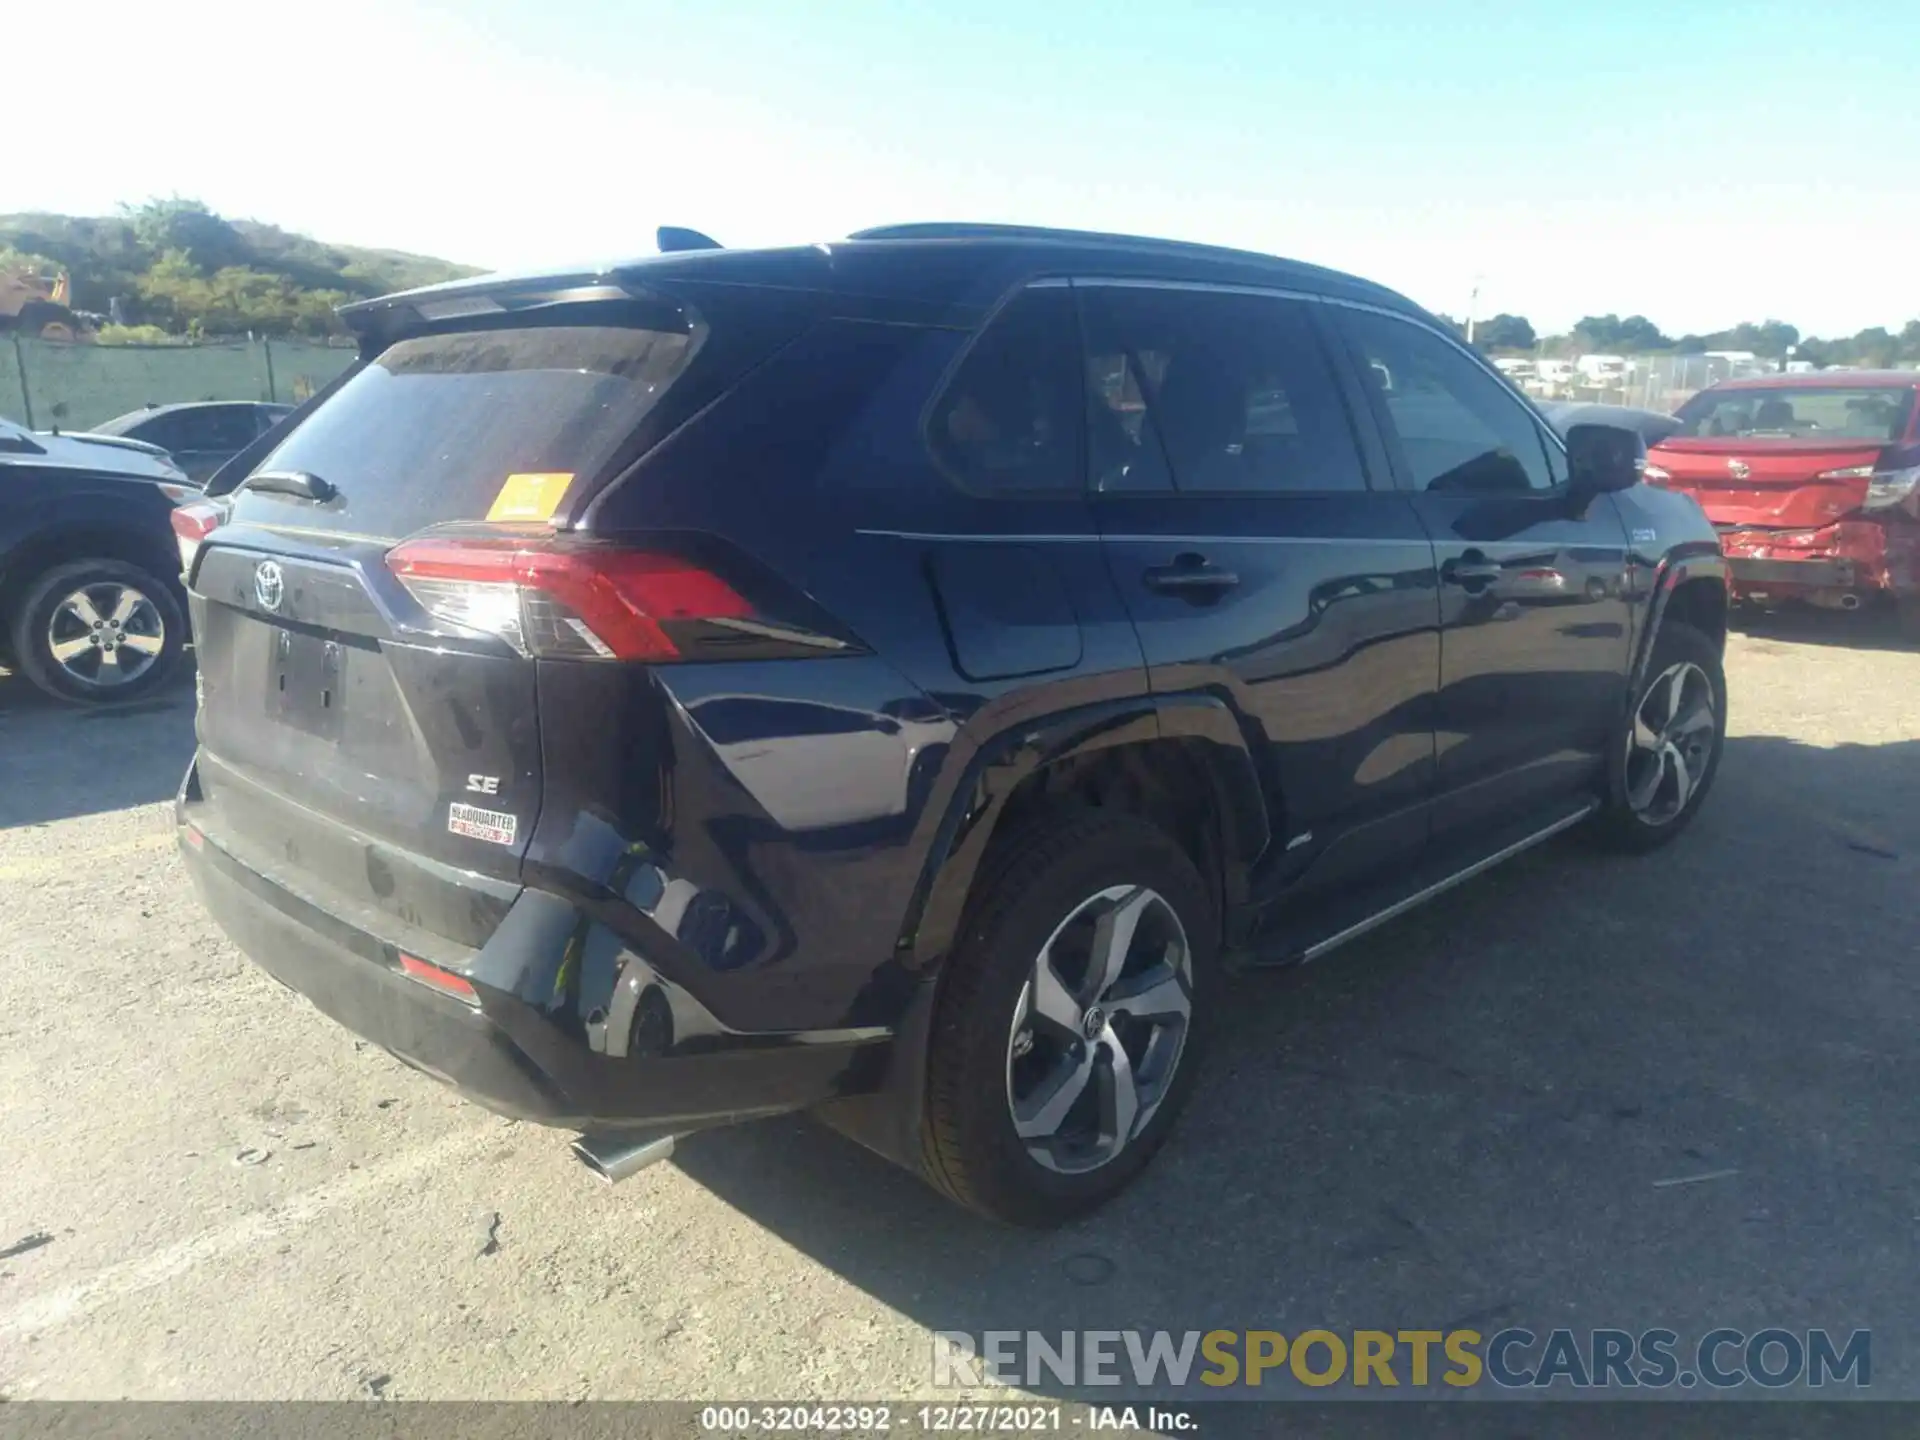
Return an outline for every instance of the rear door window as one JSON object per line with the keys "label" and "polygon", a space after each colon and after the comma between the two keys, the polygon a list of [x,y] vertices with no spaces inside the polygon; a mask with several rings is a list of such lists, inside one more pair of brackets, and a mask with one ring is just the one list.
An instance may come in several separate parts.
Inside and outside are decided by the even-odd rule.
{"label": "rear door window", "polygon": [[1303,302],[1268,296],[1151,287],[1090,285],[1080,289],[1087,344],[1090,458],[1094,489],[1109,492],[1172,489],[1195,494],[1298,493],[1365,490],[1367,482],[1352,426],[1334,375]]}
{"label": "rear door window", "polygon": [[237,452],[258,437],[259,430],[252,406],[210,406],[205,409],[181,413],[186,423],[186,438],[183,449],[219,452]]}
{"label": "rear door window", "polygon": [[486,519],[504,492],[532,498],[550,514],[575,481],[596,475],[687,368],[700,344],[703,328],[692,322],[666,329],[606,324],[550,325],[443,333],[402,340],[366,365],[262,460],[257,470],[307,471],[332,485],[339,497],[324,506],[242,488],[235,497],[240,518],[396,538],[444,521]]}
{"label": "rear door window", "polygon": [[165,412],[117,431],[109,429],[103,433],[120,433],[148,444],[157,445],[169,451],[184,448],[190,438],[183,411]]}
{"label": "rear door window", "polygon": [[1003,306],[968,350],[930,415],[927,442],[946,473],[968,490],[989,494],[1058,494],[1081,489],[1079,446],[1081,404],[1078,339],[1071,292],[1062,286],[1040,286],[1023,291]]}

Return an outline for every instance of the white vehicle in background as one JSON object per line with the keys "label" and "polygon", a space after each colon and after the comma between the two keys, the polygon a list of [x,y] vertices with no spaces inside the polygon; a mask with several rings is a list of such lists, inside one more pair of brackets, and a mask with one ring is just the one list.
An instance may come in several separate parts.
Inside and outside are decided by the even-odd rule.
{"label": "white vehicle in background", "polygon": [[1586,354],[1574,361],[1580,385],[1602,389],[1617,387],[1623,383],[1633,367],[1625,356],[1598,354]]}
{"label": "white vehicle in background", "polygon": [[1548,399],[1557,398],[1571,388],[1577,375],[1573,362],[1561,359],[1542,359],[1535,362],[1535,371],[1533,384],[1527,387],[1529,393]]}
{"label": "white vehicle in background", "polygon": [[1495,367],[1512,382],[1524,387],[1525,383],[1536,376],[1536,365],[1532,359],[1521,357],[1496,357],[1492,362]]}
{"label": "white vehicle in background", "polygon": [[1724,378],[1733,379],[1746,378],[1768,372],[1772,368],[1753,351],[1740,351],[1723,350],[1705,352],[1708,362],[1718,362],[1724,369]]}

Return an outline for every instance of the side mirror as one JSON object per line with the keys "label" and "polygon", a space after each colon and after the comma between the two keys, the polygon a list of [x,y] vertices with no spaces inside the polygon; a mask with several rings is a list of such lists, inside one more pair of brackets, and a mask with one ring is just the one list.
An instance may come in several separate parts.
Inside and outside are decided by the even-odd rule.
{"label": "side mirror", "polygon": [[1592,495],[1629,490],[1641,480],[1646,461],[1646,449],[1642,437],[1634,430],[1599,424],[1584,423],[1571,426],[1566,433],[1572,489],[1577,495]]}

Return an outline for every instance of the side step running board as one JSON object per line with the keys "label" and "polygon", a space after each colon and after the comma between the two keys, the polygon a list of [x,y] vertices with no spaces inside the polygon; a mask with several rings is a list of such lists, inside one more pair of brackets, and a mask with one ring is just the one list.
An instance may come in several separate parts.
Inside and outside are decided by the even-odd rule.
{"label": "side step running board", "polygon": [[1587,800],[1576,809],[1480,856],[1464,866],[1429,879],[1423,877],[1410,880],[1412,887],[1395,896],[1392,891],[1375,888],[1353,904],[1337,906],[1316,925],[1304,925],[1288,934],[1253,940],[1247,962],[1256,968],[1312,961],[1414,909],[1445,892],[1480,875],[1511,858],[1579,824],[1598,808],[1598,800]]}

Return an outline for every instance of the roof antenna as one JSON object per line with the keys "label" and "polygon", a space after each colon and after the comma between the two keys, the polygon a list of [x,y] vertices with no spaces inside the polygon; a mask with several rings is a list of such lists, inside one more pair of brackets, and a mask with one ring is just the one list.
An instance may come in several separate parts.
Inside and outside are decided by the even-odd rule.
{"label": "roof antenna", "polygon": [[661,253],[704,250],[717,250],[723,248],[720,243],[699,231],[684,227],[672,226],[659,226],[656,233],[657,247]]}

